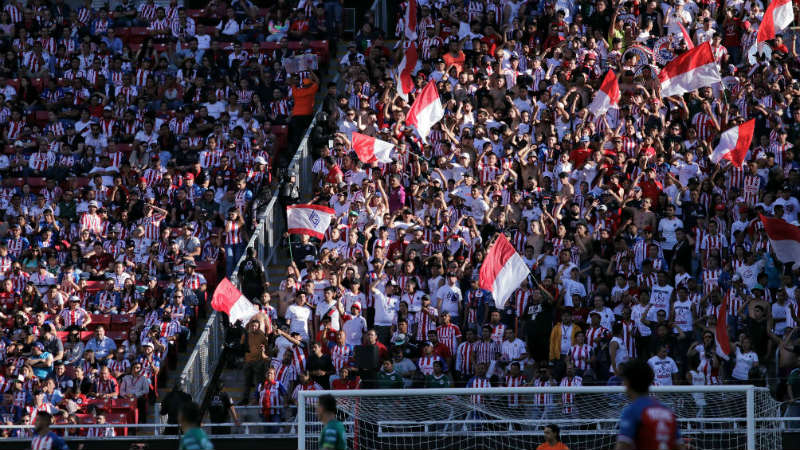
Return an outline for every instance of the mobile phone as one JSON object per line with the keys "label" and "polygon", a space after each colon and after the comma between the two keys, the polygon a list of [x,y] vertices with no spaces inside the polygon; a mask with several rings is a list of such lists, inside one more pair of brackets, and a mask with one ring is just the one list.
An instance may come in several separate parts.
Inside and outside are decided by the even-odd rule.
{"label": "mobile phone", "polygon": [[334,143],[333,139],[329,139],[328,142],[328,146],[329,148],[333,148],[333,143]]}

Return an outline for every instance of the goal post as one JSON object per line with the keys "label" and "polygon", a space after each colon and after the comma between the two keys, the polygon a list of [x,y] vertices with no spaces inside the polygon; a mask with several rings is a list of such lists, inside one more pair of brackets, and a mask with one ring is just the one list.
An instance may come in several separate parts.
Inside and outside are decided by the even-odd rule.
{"label": "goal post", "polygon": [[[322,426],[316,413],[317,398],[328,393],[337,399],[338,418],[344,423],[350,449],[358,450],[442,449],[446,450],[534,448],[543,441],[542,428],[550,423],[560,426],[562,440],[571,448],[611,449],[615,446],[618,420],[622,410],[629,402],[622,386],[555,387],[415,389],[381,390],[299,391],[297,410],[298,450],[316,450]],[[773,399],[766,388],[731,385],[706,386],[652,386],[649,392],[676,413],[681,433],[692,449],[739,449],[748,450],[781,448],[781,427],[778,422],[780,403]]]}

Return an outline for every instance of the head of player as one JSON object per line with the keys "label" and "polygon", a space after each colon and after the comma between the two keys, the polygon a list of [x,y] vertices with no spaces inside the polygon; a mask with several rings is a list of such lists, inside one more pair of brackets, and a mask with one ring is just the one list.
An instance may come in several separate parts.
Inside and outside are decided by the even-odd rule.
{"label": "head of player", "polygon": [[321,422],[323,425],[319,440],[319,448],[323,450],[346,450],[347,446],[347,441],[343,424],[336,419],[337,411],[337,403],[335,398],[330,395],[324,395],[319,398],[316,410]]}
{"label": "head of player", "polygon": [[62,438],[50,430],[52,419],[51,414],[45,411],[39,411],[36,416],[34,423],[34,435],[31,442],[31,450],[68,450],[67,444]]}
{"label": "head of player", "polygon": [[50,427],[52,419],[51,414],[45,411],[39,411],[36,416],[34,424],[34,430],[37,435],[44,436],[50,431]]}
{"label": "head of player", "polygon": [[618,450],[647,449],[685,449],[680,436],[675,414],[655,398],[648,395],[649,389],[654,380],[654,371],[645,361],[637,360],[631,360],[625,363],[622,372],[623,381],[626,391],[632,402],[622,412],[619,424],[619,431],[616,448]]}
{"label": "head of player", "polygon": [[331,420],[335,420],[337,411],[336,400],[332,395],[325,395],[320,397],[317,405],[317,413],[320,420],[323,424],[327,424]]}
{"label": "head of player", "polygon": [[626,389],[626,393],[633,402],[640,397],[648,395],[649,389],[654,380],[654,373],[652,369],[647,363],[636,360],[631,360],[624,366],[622,375],[624,385]]}

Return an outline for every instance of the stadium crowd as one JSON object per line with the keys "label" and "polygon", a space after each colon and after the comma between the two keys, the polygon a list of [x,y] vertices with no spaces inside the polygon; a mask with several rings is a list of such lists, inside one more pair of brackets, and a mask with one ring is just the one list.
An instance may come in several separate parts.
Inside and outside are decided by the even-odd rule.
{"label": "stadium crowd", "polygon": [[[330,144],[318,146],[314,169],[315,203],[333,208],[336,218],[323,239],[289,235],[293,263],[277,290],[263,294],[273,304],[248,325],[244,373],[248,388],[241,403],[259,401],[266,420],[281,421],[300,390],[371,388],[619,384],[622,365],[634,358],[650,362],[658,384],[770,383],[780,400],[794,400],[800,393],[797,271],[775,259],[759,213],[798,224],[800,165],[793,147],[800,137],[800,63],[792,35],[770,41],[764,57],[749,54],[766,4],[756,1],[450,1],[419,1],[416,33],[421,65],[414,75],[415,89],[407,100],[396,93],[396,69],[410,40],[404,37],[403,4],[398,15],[396,45],[366,26],[339,63],[347,89],[329,109],[335,128]],[[656,74],[665,63],[688,50],[682,26],[696,45],[709,41],[724,83],[679,96],[661,98]],[[480,264],[497,233],[505,233],[532,272],[503,306],[479,285]],[[752,117],[756,121],[755,136],[742,168],[708,160],[719,133]],[[424,141],[404,122],[416,92],[435,82],[446,114]],[[351,148],[353,131],[396,144],[392,163],[362,163]],[[620,105],[599,118],[586,111],[607,69],[616,71],[622,93]]]}
{"label": "stadium crowd", "polygon": [[[256,210],[270,194],[274,161],[285,158],[293,139],[309,122],[319,84],[315,70],[328,59],[328,39],[338,34],[340,10],[309,3],[304,7],[279,1],[262,10],[248,2],[211,1],[201,10],[186,10],[174,0],[160,7],[151,0],[117,1],[96,10],[90,0],[73,9],[62,0],[6,1],[0,11],[0,320],[0,425],[32,424],[39,410],[53,414],[56,424],[131,423],[144,420],[168,369],[175,370],[176,352],[183,351],[198,320],[206,314],[207,292],[220,279],[234,270],[257,218]],[[71,429],[68,433],[102,437],[122,433],[122,429]],[[29,437],[30,429],[3,428],[2,437]]]}

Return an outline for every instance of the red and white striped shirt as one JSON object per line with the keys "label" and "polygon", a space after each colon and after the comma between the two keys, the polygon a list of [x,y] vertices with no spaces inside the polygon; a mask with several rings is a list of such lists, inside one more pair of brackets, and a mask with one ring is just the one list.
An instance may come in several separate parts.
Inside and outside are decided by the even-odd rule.
{"label": "red and white striped shirt", "polygon": [[226,220],[224,225],[225,235],[225,245],[233,245],[238,244],[242,242],[241,230],[241,226],[236,221]]}
{"label": "red and white striped shirt", "polygon": [[440,357],[436,355],[432,355],[430,356],[423,356],[418,359],[418,367],[421,373],[426,376],[434,374],[434,370],[433,366],[436,361],[441,361]]}
{"label": "red and white striped shirt", "polygon": [[587,344],[583,344],[581,345],[572,345],[569,350],[568,355],[573,364],[576,369],[583,370],[587,370],[589,366],[589,362],[591,355],[591,347]]}
{"label": "red and white striped shirt", "polygon": [[[573,412],[574,398],[574,393],[566,392],[562,394],[562,398],[563,412],[566,414],[570,414]],[[565,377],[561,380],[560,385],[562,387],[575,387],[582,386],[582,378],[578,376],[574,376],[572,377]]]}
{"label": "red and white striped shirt", "polygon": [[451,354],[455,354],[458,343],[462,336],[460,329],[457,325],[452,324],[448,324],[437,327],[437,335],[439,342],[440,342],[447,346]]}

